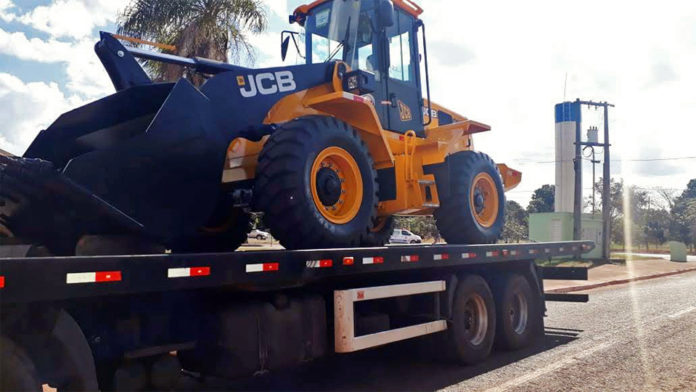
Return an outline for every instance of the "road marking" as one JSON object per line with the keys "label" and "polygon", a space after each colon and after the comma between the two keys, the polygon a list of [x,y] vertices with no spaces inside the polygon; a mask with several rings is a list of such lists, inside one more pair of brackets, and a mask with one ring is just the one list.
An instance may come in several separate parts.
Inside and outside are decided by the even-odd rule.
{"label": "road marking", "polygon": [[501,392],[526,383],[549,373],[551,373],[569,365],[577,361],[590,356],[599,351],[604,350],[616,344],[618,342],[604,342],[581,352],[575,355],[571,356],[530,373],[524,375],[497,386],[486,390],[486,392]]}
{"label": "road marking", "polygon": [[680,317],[695,310],[696,310],[696,307],[693,306],[686,309],[676,313],[669,315],[668,317],[672,319],[675,319]]}

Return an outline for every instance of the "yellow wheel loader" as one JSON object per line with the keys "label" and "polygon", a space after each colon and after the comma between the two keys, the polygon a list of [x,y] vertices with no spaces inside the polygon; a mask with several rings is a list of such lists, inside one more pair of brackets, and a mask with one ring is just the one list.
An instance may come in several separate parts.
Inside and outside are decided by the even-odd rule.
{"label": "yellow wheel loader", "polygon": [[[392,233],[394,215],[434,215],[443,238],[450,244],[493,243],[500,237],[504,218],[505,192],[519,184],[522,174],[474,150],[473,134],[491,129],[430,101],[427,46],[421,8],[410,0],[319,0],[295,9],[289,21],[302,27],[303,33],[285,31],[280,41],[283,60],[292,49],[303,64],[265,69],[251,69],[200,58],[185,58],[123,45],[124,37],[103,33],[95,49],[117,90],[115,94],[67,113],[38,135],[23,157],[0,157],[0,224],[9,235],[39,243],[58,254],[72,254],[92,238],[129,238],[121,243],[159,244],[176,252],[235,250],[246,238],[251,212],[262,212],[265,223],[284,247],[294,249],[384,245]],[[198,88],[185,79],[170,83],[153,83],[135,58],[178,64],[205,75],[208,80]]]}

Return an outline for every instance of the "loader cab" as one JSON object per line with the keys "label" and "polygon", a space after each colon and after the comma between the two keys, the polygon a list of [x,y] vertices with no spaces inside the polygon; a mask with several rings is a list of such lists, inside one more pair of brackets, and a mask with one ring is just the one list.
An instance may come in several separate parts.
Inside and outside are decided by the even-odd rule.
{"label": "loader cab", "polygon": [[384,129],[402,133],[412,130],[419,136],[424,136],[423,111],[423,96],[421,87],[420,58],[418,43],[418,33],[422,23],[417,17],[419,10],[405,8],[403,0],[397,1],[397,7],[389,0],[329,0],[299,7],[291,17],[291,22],[297,22],[305,28],[305,57],[308,64],[340,60],[348,64],[352,71],[357,71],[370,79],[370,89],[361,89],[360,94],[373,102]]}

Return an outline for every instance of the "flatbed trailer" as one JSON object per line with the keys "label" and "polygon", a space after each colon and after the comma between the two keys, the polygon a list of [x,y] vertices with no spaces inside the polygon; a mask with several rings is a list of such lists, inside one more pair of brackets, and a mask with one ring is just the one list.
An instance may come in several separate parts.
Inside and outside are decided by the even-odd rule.
{"label": "flatbed trailer", "polygon": [[0,329],[1,337],[0,389],[27,388],[48,384],[60,390],[168,390],[174,386],[182,368],[195,374],[236,377],[295,365],[334,352],[351,352],[420,336],[433,341],[427,346],[458,362],[469,364],[484,360],[493,346],[514,349],[529,345],[543,332],[544,300],[586,302],[586,295],[544,295],[543,279],[587,279],[586,269],[537,267],[535,259],[570,256],[588,252],[595,246],[591,241],[481,245],[418,245],[339,249],[242,251],[213,254],[175,254],[72,257],[23,257],[31,247],[17,244],[0,246]]}

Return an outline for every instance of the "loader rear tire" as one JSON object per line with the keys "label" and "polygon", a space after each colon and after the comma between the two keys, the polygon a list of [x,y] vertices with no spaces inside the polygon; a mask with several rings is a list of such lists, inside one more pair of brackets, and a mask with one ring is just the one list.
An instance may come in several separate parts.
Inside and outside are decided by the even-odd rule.
{"label": "loader rear tire", "polygon": [[449,191],[447,196],[441,198],[440,206],[434,213],[438,230],[448,244],[482,244],[495,243],[500,237],[504,224],[505,195],[501,177],[493,160],[488,155],[478,152],[464,151],[450,155],[446,160],[449,171]]}
{"label": "loader rear tire", "polygon": [[254,209],[263,212],[265,223],[284,247],[291,249],[334,247],[349,247],[358,245],[373,226],[378,202],[378,186],[373,162],[365,144],[351,126],[332,117],[322,116],[307,116],[286,123],[271,135],[259,156],[254,193]]}

